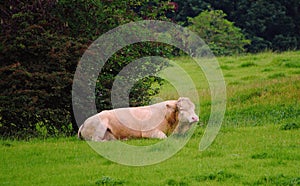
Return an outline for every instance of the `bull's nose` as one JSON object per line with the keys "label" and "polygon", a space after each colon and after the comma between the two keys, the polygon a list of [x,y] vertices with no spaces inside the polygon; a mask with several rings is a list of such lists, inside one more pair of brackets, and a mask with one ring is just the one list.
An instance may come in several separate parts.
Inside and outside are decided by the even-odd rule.
{"label": "bull's nose", "polygon": [[200,119],[196,116],[193,116],[192,119],[194,122],[198,122],[199,120]]}

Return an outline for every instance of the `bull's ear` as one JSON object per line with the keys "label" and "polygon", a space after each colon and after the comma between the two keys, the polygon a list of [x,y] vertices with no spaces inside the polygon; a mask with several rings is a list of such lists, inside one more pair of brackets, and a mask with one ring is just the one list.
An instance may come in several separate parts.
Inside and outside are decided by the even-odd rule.
{"label": "bull's ear", "polygon": [[177,101],[176,106],[179,111],[182,107],[182,99],[184,98],[180,97]]}
{"label": "bull's ear", "polygon": [[166,106],[168,109],[172,109],[176,110],[177,108],[177,106],[175,105],[170,104],[166,104]]}

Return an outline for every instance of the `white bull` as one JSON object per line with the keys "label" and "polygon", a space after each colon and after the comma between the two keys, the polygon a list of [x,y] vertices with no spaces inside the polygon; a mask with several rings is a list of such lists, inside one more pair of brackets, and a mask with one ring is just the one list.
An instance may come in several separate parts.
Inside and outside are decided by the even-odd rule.
{"label": "white bull", "polygon": [[191,124],[199,121],[198,116],[194,113],[195,105],[191,102],[189,98],[182,97],[177,100],[171,100],[147,106],[123,108],[115,109],[101,112],[88,118],[80,127],[78,131],[78,137],[82,139],[96,141],[102,141],[119,139],[140,138],[155,138],[164,139],[176,129],[179,130],[178,124]]}

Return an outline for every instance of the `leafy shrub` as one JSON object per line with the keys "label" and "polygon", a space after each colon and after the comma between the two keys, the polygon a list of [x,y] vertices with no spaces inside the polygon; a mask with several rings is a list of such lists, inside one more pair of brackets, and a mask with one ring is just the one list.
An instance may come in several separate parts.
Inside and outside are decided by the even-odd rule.
{"label": "leafy shrub", "polygon": [[[112,107],[110,102],[111,98],[111,92],[113,83],[121,70],[132,61],[136,60],[135,58],[139,58],[147,56],[156,56],[163,55],[167,58],[167,54],[171,55],[172,47],[167,45],[159,44],[159,48],[155,47],[155,43],[138,43],[124,48],[113,55],[104,66],[98,78],[96,88],[96,95],[101,95],[96,98],[96,102],[98,110],[111,109]],[[136,82],[129,92],[129,105],[132,106],[145,105],[150,103],[150,97],[158,93],[160,88],[151,86],[156,82],[159,86],[163,84],[163,80],[157,77],[152,76],[142,77],[149,71],[156,72],[162,69],[166,64],[166,63],[159,61],[151,61],[150,57],[149,59],[144,65],[143,69],[138,70],[137,74],[130,74],[126,77]],[[113,105],[119,107],[125,106],[121,103],[116,103],[119,105]],[[120,92],[126,91],[123,86],[118,88],[121,88]],[[125,51],[130,51],[129,53],[123,52]],[[152,50],[154,48],[157,50]]]}
{"label": "leafy shrub", "polygon": [[273,40],[272,42],[274,50],[282,51],[293,50],[297,49],[297,38],[294,36],[285,36],[281,34],[279,35],[275,35]]}
{"label": "leafy shrub", "polygon": [[22,138],[26,136],[35,136],[38,134],[36,124],[39,123],[39,127],[47,131],[49,135],[55,135],[60,133],[69,134],[73,132],[70,130],[71,118],[71,98],[70,91],[72,83],[73,73],[75,70],[78,59],[87,46],[81,39],[76,39],[54,32],[57,30],[63,31],[67,29],[61,21],[55,19],[54,15],[47,11],[53,9],[56,5],[54,1],[48,1],[41,4],[37,1],[30,2],[22,1],[18,3],[14,1],[7,1],[4,6],[6,11],[3,12],[3,21],[1,35],[1,42],[4,47],[1,49],[0,86],[2,91],[0,97],[1,106],[0,111],[0,131],[2,136],[17,136]]}
{"label": "leafy shrub", "polygon": [[234,24],[226,19],[225,20],[226,15],[223,11],[219,10],[213,10],[209,11],[203,11],[197,16],[193,18],[189,18],[189,22],[192,24],[188,28],[197,33],[208,45],[215,55],[231,55],[243,52],[245,51],[244,48],[245,45],[250,44],[250,41],[246,39],[242,32],[240,28],[234,26]]}
{"label": "leafy shrub", "polygon": [[[16,136],[23,138],[27,136],[47,135],[57,135],[61,134],[70,135],[76,133],[77,125],[73,116],[71,91],[73,76],[78,62],[84,52],[93,41],[103,33],[122,24],[145,18],[164,19],[164,12],[167,6],[162,2],[150,3],[146,0],[142,0],[135,2],[121,0],[115,1],[82,1],[64,0],[60,1],[52,0],[47,1],[41,0],[28,1],[24,0],[17,1],[4,1],[1,7],[0,54],[0,87],[1,91],[0,96],[0,136]],[[109,99],[112,82],[120,70],[133,59],[152,54],[163,56],[170,51],[168,47],[158,43],[154,44],[141,43],[137,46],[130,46],[125,50],[133,51],[124,54],[124,50],[119,52],[108,61],[107,65],[99,79],[104,81],[97,83],[96,95],[103,95],[105,102],[97,102],[99,111],[110,107]],[[152,83],[161,83],[159,79],[148,78],[141,82],[137,83],[131,95],[131,105],[140,105],[147,104],[150,96],[159,91],[151,88]],[[136,8],[144,11],[135,13]]]}

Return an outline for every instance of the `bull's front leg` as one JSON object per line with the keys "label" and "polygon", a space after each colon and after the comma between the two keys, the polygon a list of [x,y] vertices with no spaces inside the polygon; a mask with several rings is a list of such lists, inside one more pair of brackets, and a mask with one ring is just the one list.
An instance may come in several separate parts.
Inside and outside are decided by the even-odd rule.
{"label": "bull's front leg", "polygon": [[114,136],[108,129],[105,133],[103,140],[105,141],[116,140],[115,136]]}
{"label": "bull's front leg", "polygon": [[103,122],[107,120],[103,120],[103,121],[99,123],[100,122],[95,123],[94,126],[95,126],[94,130],[95,130],[92,136],[92,141],[98,141],[98,142],[110,140],[112,139],[111,135],[107,133],[110,133],[107,128],[106,126],[108,126]]}
{"label": "bull's front leg", "polygon": [[147,138],[154,138],[163,139],[167,138],[167,135],[161,131],[157,129],[154,130],[143,132],[142,137]]}

